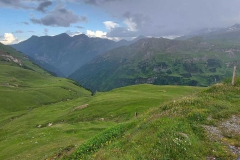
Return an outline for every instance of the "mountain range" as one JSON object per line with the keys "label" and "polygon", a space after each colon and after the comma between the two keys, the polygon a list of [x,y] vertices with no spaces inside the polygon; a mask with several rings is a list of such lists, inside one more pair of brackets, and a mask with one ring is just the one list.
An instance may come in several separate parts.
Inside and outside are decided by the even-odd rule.
{"label": "mountain range", "polygon": [[42,37],[38,37],[34,36],[27,40],[12,46],[15,48],[33,58],[37,64],[55,74],[59,76],[65,76],[78,82],[78,83],[94,92],[97,91],[106,91],[115,88],[130,85],[146,83],[157,84],[170,84],[200,86],[207,86],[218,82],[227,77],[231,77],[233,66],[239,63],[240,59],[240,25],[236,24],[227,28],[208,28],[197,31],[185,36],[179,37],[173,40],[161,38],[148,38],[141,36],[132,41],[123,41],[115,42],[110,40],[97,38],[90,38],[83,34],[77,36],[71,37],[66,34],[57,35],[52,37],[48,36]]}
{"label": "mountain range", "polygon": [[145,83],[158,84],[168,84],[208,86],[221,80],[226,77],[231,77],[233,66],[240,61],[240,45],[225,45],[207,42],[198,38],[194,38],[187,40],[172,40],[161,38],[150,38],[148,39],[143,39],[131,45],[117,48],[97,57],[89,63],[83,66],[71,75],[68,77],[75,80],[85,87],[90,89],[93,91],[99,90],[101,91],[110,90],[114,88],[130,85]]}
{"label": "mountain range", "polygon": [[64,33],[56,36],[45,36],[41,37],[33,36],[25,41],[21,42],[18,44],[12,45],[15,49],[27,55],[35,61],[39,65],[45,69],[49,70],[59,76],[66,77],[97,56],[117,47],[122,46],[126,46],[134,42],[143,36],[140,36],[132,41],[120,40],[122,41],[116,42],[111,40],[98,38],[90,38],[84,34],[78,35],[71,37],[68,34]]}
{"label": "mountain range", "polygon": [[238,43],[240,40],[240,24],[236,24],[230,27],[224,28],[206,28],[196,31],[191,32],[188,34],[187,35],[176,38],[176,39],[181,40],[186,40],[190,38],[195,37],[197,36],[202,38],[205,40],[212,40],[216,41],[217,40],[221,42],[227,43],[232,42]]}

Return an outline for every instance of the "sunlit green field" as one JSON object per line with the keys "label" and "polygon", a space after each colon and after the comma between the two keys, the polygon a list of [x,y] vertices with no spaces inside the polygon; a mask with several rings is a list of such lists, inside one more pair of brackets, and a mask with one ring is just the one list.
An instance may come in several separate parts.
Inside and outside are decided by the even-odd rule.
{"label": "sunlit green field", "polygon": [[[10,104],[11,108],[6,107],[9,105],[0,105],[3,112],[1,112],[0,149],[1,150],[0,159],[42,159],[53,156],[68,147],[73,148],[79,145],[91,137],[107,128],[132,119],[135,119],[134,115],[136,111],[139,116],[143,114],[149,109],[160,105],[170,100],[178,99],[184,95],[193,93],[203,89],[201,88],[170,86],[160,86],[146,85],[132,86],[118,89],[104,93],[98,93],[93,96],[87,91],[72,84],[68,80],[53,78],[52,81],[56,80],[52,85],[50,80],[41,87],[35,87],[19,89],[8,87],[1,87],[1,94],[6,95],[5,92],[13,92],[6,97],[14,99]],[[17,95],[20,91],[22,98],[15,98],[11,95]],[[5,97],[1,96],[1,102],[5,101]],[[38,98],[34,99],[34,92]]]}
{"label": "sunlit green field", "polygon": [[238,79],[238,84],[235,86],[231,86],[229,81],[223,84],[215,85],[196,94],[189,95],[179,99],[164,103],[155,108],[152,108],[143,115],[134,120],[116,126],[99,134],[78,147],[78,149],[71,155],[64,158],[66,159],[107,159],[111,160],[118,159],[122,159],[126,160],[131,159],[162,159],[166,160],[179,159],[217,159],[230,160],[237,159],[239,153],[237,149],[240,145],[240,127],[239,123],[240,117],[240,79]]}

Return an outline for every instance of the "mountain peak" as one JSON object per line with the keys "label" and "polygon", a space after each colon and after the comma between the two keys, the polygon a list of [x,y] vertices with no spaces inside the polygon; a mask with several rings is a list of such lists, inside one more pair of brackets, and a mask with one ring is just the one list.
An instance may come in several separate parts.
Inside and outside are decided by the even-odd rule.
{"label": "mountain peak", "polygon": [[62,33],[60,34],[53,37],[71,37],[66,33]]}
{"label": "mountain peak", "polygon": [[139,35],[139,36],[132,40],[132,42],[136,42],[141,39],[148,38],[142,35]]}
{"label": "mountain peak", "polygon": [[75,37],[88,38],[90,38],[88,36],[84,34],[82,34],[78,35],[72,36]]}
{"label": "mountain peak", "polygon": [[236,28],[240,28],[240,24],[237,23],[232,26],[232,27]]}
{"label": "mountain peak", "polygon": [[38,38],[38,36],[34,35],[33,35],[29,38]]}
{"label": "mountain peak", "polygon": [[[28,39],[26,40],[35,41],[39,39],[39,37],[35,35],[34,35],[33,35]],[[19,43],[21,43],[20,41]]]}

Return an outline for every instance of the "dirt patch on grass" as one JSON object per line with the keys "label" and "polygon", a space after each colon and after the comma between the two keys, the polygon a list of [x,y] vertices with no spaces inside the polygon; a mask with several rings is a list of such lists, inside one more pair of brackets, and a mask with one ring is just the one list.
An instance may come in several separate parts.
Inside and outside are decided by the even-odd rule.
{"label": "dirt patch on grass", "polygon": [[76,148],[77,147],[73,145],[69,145],[71,146],[68,146],[61,151],[57,153],[50,157],[49,157],[46,159],[44,160],[56,160],[64,158],[64,157],[69,155],[74,152],[74,151]]}
{"label": "dirt patch on grass", "polygon": [[80,110],[85,108],[89,106],[88,104],[85,104],[74,108],[72,111]]}

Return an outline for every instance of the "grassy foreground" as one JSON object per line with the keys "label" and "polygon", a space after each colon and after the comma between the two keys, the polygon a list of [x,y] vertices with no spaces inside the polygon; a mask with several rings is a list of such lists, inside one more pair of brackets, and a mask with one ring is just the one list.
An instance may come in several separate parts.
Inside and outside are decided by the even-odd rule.
{"label": "grassy foreground", "polygon": [[[1,116],[2,125],[0,131],[0,151],[1,149],[0,159],[20,158],[21,159],[41,159],[49,157],[58,157],[58,153],[62,154],[66,150],[74,148],[78,146],[90,138],[108,128],[135,118],[133,114],[137,111],[139,115],[143,114],[150,108],[158,106],[165,102],[202,89],[202,88],[183,87],[173,86],[163,86],[141,85],[139,86],[132,86],[111,91],[112,92],[101,93],[97,93],[94,97],[83,95],[78,98],[63,102],[56,103],[34,108],[30,110],[25,110],[11,113],[7,112]],[[15,118],[11,116],[16,115]]]}
{"label": "grassy foreground", "polygon": [[165,160],[182,159],[210,159],[233,160],[240,156],[240,123],[239,125],[240,117],[240,79],[238,79],[237,85],[233,87],[230,84],[230,79],[223,84],[215,85],[197,94],[189,96],[160,105],[158,108],[153,108],[137,119],[124,124],[118,125],[99,134],[78,147],[78,149],[71,155],[64,159],[107,159],[111,160],[118,159],[161,159]]}

